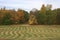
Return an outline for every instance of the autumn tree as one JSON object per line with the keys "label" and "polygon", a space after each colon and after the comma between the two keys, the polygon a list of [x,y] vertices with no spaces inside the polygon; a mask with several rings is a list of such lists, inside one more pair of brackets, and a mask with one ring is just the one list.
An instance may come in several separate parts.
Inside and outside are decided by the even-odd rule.
{"label": "autumn tree", "polygon": [[33,9],[30,11],[29,20],[29,24],[38,24],[37,19],[36,15],[37,17],[36,13],[37,15],[37,9],[33,8],[35,9]]}
{"label": "autumn tree", "polygon": [[41,8],[40,13],[41,13],[45,14],[46,12],[46,8],[44,4],[43,4]]}
{"label": "autumn tree", "polygon": [[25,21],[24,14],[24,10],[20,9],[18,9],[17,13],[19,22],[22,23],[26,22]]}

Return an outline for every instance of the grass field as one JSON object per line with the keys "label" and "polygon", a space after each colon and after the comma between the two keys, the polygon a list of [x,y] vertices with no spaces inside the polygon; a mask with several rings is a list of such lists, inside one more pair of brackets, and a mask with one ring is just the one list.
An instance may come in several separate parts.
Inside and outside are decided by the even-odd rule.
{"label": "grass field", "polygon": [[0,28],[0,40],[60,40],[60,25],[49,25],[51,26],[47,25],[3,25],[5,26],[1,25]]}

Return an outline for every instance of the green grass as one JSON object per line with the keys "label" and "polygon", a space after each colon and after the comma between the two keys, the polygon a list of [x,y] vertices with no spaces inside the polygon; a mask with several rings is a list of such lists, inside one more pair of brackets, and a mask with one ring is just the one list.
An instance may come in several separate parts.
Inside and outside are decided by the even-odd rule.
{"label": "green grass", "polygon": [[0,28],[0,40],[2,39],[11,40],[60,40],[60,25],[3,25],[5,26],[1,25]]}

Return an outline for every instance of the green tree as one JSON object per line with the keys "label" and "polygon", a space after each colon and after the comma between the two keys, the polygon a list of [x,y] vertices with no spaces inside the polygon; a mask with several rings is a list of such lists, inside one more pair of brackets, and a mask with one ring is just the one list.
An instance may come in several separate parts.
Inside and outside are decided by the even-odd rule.
{"label": "green tree", "polygon": [[12,24],[12,23],[11,19],[10,21],[11,15],[7,13],[7,15],[6,13],[2,20],[2,24],[7,25]]}
{"label": "green tree", "polygon": [[39,20],[40,24],[46,24],[46,15],[42,13],[39,14],[39,18],[40,22]]}
{"label": "green tree", "polygon": [[46,23],[48,24],[52,24],[53,20],[53,15],[51,11],[52,10],[47,10],[46,15],[47,15],[46,19],[47,17]]}
{"label": "green tree", "polygon": [[46,9],[47,9],[46,13],[47,17],[47,21],[46,19],[47,24],[56,24],[56,15],[55,11],[51,10],[52,6],[53,5],[47,5]]}
{"label": "green tree", "polygon": [[39,16],[40,24],[46,24],[46,8],[44,4],[43,4],[39,13]]}
{"label": "green tree", "polygon": [[60,24],[60,8],[59,8],[57,9],[56,10],[57,15],[56,18],[57,24]]}
{"label": "green tree", "polygon": [[29,19],[29,13],[26,11],[24,11],[24,16],[26,24],[27,23]]}

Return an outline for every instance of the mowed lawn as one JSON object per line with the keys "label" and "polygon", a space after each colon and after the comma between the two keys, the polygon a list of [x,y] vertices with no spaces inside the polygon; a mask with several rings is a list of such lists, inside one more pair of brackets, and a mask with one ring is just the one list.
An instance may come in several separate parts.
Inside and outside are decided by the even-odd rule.
{"label": "mowed lawn", "polygon": [[60,40],[60,25],[1,25],[0,28],[0,40]]}

